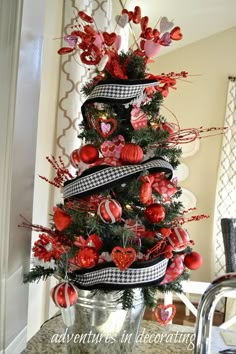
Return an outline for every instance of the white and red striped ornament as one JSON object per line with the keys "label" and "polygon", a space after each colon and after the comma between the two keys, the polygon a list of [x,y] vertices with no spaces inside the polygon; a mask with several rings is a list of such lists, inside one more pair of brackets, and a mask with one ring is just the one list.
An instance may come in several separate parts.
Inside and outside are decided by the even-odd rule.
{"label": "white and red striped ornament", "polygon": [[74,305],[77,300],[78,296],[76,288],[70,283],[68,282],[62,282],[57,285],[51,290],[51,295],[52,299],[56,305],[57,306],[63,308],[68,308],[73,305]]}
{"label": "white and red striped ornament", "polygon": [[97,210],[97,214],[101,219],[104,223],[108,223],[112,224],[120,220],[122,213],[122,208],[119,202],[114,199],[105,199],[100,202],[100,203]]}
{"label": "white and red striped ornament", "polygon": [[179,252],[183,250],[191,243],[188,232],[184,229],[181,227],[176,227],[172,229],[170,234],[167,238],[167,239],[169,243],[172,247],[174,251]]}
{"label": "white and red striped ornament", "polygon": [[141,237],[145,232],[145,226],[136,220],[132,219],[128,219],[125,221],[124,228],[131,231],[135,234],[136,237]]}

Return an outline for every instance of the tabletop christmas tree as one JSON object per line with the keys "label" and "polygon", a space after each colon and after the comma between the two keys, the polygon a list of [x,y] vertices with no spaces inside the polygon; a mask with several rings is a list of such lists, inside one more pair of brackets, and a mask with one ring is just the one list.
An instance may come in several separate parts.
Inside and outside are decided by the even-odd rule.
{"label": "tabletop christmas tree", "polygon": [[75,303],[79,289],[102,291],[122,290],[122,308],[132,308],[133,288],[141,288],[146,306],[156,308],[156,292],[174,291],[181,292],[181,280],[189,278],[189,269],[196,269],[202,264],[201,256],[192,250],[193,242],[183,224],[188,220],[201,219],[205,215],[187,218],[185,209],[180,201],[181,191],[174,173],[181,155],[180,143],[192,141],[191,132],[181,130],[177,123],[169,122],[160,114],[160,107],[170,87],[175,87],[178,79],[188,77],[186,72],[153,75],[146,69],[149,61],[158,54],[162,46],[169,46],[172,42],[182,39],[182,31],[165,17],[161,18],[158,29],[150,27],[147,16],[142,17],[140,9],[137,5],[133,11],[123,10],[117,21],[122,28],[129,22],[139,25],[141,29],[138,48],[125,53],[119,51],[121,37],[115,33],[101,32],[96,29],[93,18],[81,11],[77,14],[81,22],[64,38],[68,45],[57,51],[61,55],[78,55],[83,65],[94,68],[94,78],[83,86],[83,93],[87,96],[82,107],[83,120],[78,138],[84,143],[71,153],[71,164],[76,170],[76,176],[72,175],[61,159],[47,158],[57,172],[54,180],[48,182],[59,188],[63,188],[63,202],[54,207],[50,228],[31,224],[26,221],[23,224],[39,232],[39,238],[33,245],[34,266],[25,277],[25,281],[33,281],[56,274],[62,281],[53,289],[52,298],[59,307],[68,307]]}

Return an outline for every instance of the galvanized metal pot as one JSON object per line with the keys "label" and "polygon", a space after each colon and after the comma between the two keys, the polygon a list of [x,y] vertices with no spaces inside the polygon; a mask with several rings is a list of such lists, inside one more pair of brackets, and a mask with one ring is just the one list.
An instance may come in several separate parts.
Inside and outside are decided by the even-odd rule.
{"label": "galvanized metal pot", "polygon": [[141,289],[133,289],[135,293],[133,307],[128,310],[122,310],[122,304],[116,302],[122,296],[122,291],[114,291],[107,293],[98,292],[94,296],[94,292],[86,290],[78,290],[78,301],[74,306],[66,310],[62,309],[62,315],[66,325],[67,351],[68,354],[132,354],[135,343],[144,311],[144,302]]}

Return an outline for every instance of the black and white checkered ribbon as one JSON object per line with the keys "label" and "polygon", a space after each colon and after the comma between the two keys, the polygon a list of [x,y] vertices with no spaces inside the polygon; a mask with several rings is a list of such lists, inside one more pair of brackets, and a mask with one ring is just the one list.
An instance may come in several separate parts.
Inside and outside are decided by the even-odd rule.
{"label": "black and white checkered ribbon", "polygon": [[96,86],[92,92],[88,97],[87,100],[92,100],[100,98],[106,98],[109,100],[119,100],[123,101],[123,100],[127,101],[142,95],[145,88],[148,87],[157,85],[157,81],[153,80],[130,80],[114,81],[104,83],[102,82]]}
{"label": "black and white checkered ribbon", "polygon": [[93,102],[112,103],[125,104],[143,96],[144,88],[157,85],[158,81],[152,80],[142,79],[144,80],[108,80],[99,82],[95,87],[84,103],[81,108],[83,116],[86,118],[86,105]]}
{"label": "black and white checkered ribbon", "polygon": [[164,160],[160,159],[152,159],[145,163],[136,165],[115,166],[101,166],[99,170],[96,169],[96,167],[85,171],[85,173],[78,177],[72,180],[65,182],[63,195],[65,199],[68,198],[75,197],[79,198],[96,193],[110,187],[117,183],[122,183],[134,177],[139,175],[142,171],[147,170],[151,172],[164,172],[172,176],[173,169],[170,163]]}
{"label": "black and white checkered ribbon", "polygon": [[125,270],[121,270],[114,265],[114,264],[101,267],[101,265],[97,266],[98,269],[94,270],[86,270],[86,272],[83,270],[79,270],[69,274],[69,277],[77,287],[87,289],[100,289],[98,288],[120,289],[149,286],[155,284],[159,284],[162,280],[164,278],[168,262],[168,259],[164,258],[164,259],[155,260],[147,262],[142,262],[141,267],[135,266],[130,267]]}

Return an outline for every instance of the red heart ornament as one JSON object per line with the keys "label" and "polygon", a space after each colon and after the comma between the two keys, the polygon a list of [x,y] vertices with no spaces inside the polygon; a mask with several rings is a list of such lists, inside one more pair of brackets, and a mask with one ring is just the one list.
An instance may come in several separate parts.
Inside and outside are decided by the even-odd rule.
{"label": "red heart ornament", "polygon": [[170,33],[170,38],[173,40],[181,40],[183,36],[183,33],[182,35],[180,27],[174,27]]}
{"label": "red heart ornament", "polygon": [[106,45],[111,46],[115,41],[117,36],[116,33],[112,32],[114,33],[103,32],[104,41]]}
{"label": "red heart ornament", "polygon": [[112,257],[113,261],[120,270],[124,270],[126,269],[135,261],[136,257],[136,252],[132,247],[124,248],[117,246],[113,248],[112,253]]}
{"label": "red heart ornament", "polygon": [[[157,322],[159,322],[162,326],[166,326],[173,318],[174,317],[176,312],[176,308],[175,305],[172,304],[166,305],[161,304],[157,306],[154,311],[154,315]],[[168,310],[169,309],[171,309],[172,310],[170,314]]]}
{"label": "red heart ornament", "polygon": [[[113,118],[109,118],[105,119],[101,117],[100,117],[95,120],[95,127],[100,136],[104,138],[105,139],[110,136],[114,133],[117,127],[117,121]],[[101,127],[101,123],[110,124],[111,127],[109,131],[103,131]]]}
{"label": "red heart ornament", "polygon": [[66,212],[59,208],[55,208],[53,219],[56,227],[58,231],[62,231],[66,229],[72,222],[72,218]]}

